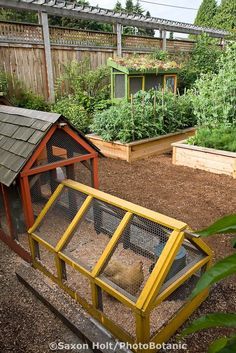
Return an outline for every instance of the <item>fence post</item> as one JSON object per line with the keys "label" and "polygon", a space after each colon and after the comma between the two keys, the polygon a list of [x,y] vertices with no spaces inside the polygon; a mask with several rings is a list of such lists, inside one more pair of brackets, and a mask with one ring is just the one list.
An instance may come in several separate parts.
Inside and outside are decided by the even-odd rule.
{"label": "fence post", "polygon": [[164,29],[163,33],[162,42],[162,50],[165,51],[166,51],[167,46],[166,43],[166,32]]}
{"label": "fence post", "polygon": [[47,85],[48,83],[48,99],[52,104],[55,100],[54,83],[53,75],[51,51],[50,38],[48,20],[48,16],[46,12],[42,12],[41,15],[41,21],[43,33],[44,47],[45,59],[46,63]]}
{"label": "fence post", "polygon": [[117,40],[117,56],[120,56],[121,58],[122,54],[122,25],[119,23],[118,22],[116,26]]}

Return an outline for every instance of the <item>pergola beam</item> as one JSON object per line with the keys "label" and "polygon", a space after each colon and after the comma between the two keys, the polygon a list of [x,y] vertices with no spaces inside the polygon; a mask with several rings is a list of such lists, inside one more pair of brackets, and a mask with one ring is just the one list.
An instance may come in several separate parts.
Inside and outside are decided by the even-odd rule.
{"label": "pergola beam", "polygon": [[229,32],[222,30],[196,26],[191,24],[151,17],[147,17],[140,15],[133,15],[131,16],[125,13],[117,13],[111,10],[89,6],[78,5],[69,1],[55,0],[0,0],[0,6],[14,9],[23,10],[35,11],[39,12],[43,11],[48,13],[48,15],[57,16],[62,16],[71,17],[83,20],[91,20],[108,23],[119,24],[125,26],[130,26],[163,30],[180,33],[184,33],[198,35],[202,33],[206,33],[213,37],[219,38],[223,38],[230,34]]}

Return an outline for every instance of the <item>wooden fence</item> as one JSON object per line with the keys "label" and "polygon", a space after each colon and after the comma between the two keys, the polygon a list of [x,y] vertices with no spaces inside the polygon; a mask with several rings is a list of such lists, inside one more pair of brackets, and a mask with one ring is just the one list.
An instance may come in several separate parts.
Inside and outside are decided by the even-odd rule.
{"label": "wooden fence", "polygon": [[[0,66],[13,77],[23,81],[28,88],[38,94],[48,98],[48,83],[46,66],[44,42],[41,25],[6,22],[0,22]],[[64,72],[64,66],[73,60],[81,60],[88,56],[90,63],[92,69],[105,64],[108,58],[117,55],[117,37],[116,33],[69,29],[68,28],[50,27],[49,31],[51,47],[52,64],[54,81]],[[124,56],[135,53],[139,54],[148,53],[162,48],[162,39],[158,38],[134,36],[122,35],[122,51]],[[193,49],[194,42],[185,40],[169,40],[166,41],[166,47],[169,52],[174,53],[182,52],[187,53]]]}

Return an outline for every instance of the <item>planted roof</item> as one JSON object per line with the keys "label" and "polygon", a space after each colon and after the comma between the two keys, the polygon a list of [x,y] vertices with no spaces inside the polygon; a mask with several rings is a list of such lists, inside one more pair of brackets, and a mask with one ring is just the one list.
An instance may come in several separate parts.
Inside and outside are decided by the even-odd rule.
{"label": "planted roof", "polygon": [[[0,183],[10,186],[20,172],[48,131],[60,118],[66,119],[59,114],[47,112],[38,111],[0,105]],[[97,151],[99,150],[80,132],[75,129],[79,136],[85,140],[89,144]]]}
{"label": "planted roof", "polygon": [[118,70],[128,74],[136,72],[142,73],[165,72],[177,72],[180,67],[181,66],[174,61],[165,62],[160,60],[158,60],[154,59],[149,56],[140,57],[133,56],[129,56],[131,57],[126,57],[120,58],[122,57],[110,58],[108,60],[108,65]]}

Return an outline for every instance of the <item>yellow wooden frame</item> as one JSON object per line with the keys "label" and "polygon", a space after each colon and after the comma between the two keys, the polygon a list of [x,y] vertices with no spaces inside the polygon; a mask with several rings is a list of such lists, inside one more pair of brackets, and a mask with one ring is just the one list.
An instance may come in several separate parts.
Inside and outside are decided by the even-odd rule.
{"label": "yellow wooden frame", "polygon": [[177,75],[175,74],[165,74],[163,78],[164,82],[163,83],[164,92],[166,89],[166,78],[170,77],[174,77],[174,92],[172,93],[176,94],[177,88]]}
{"label": "yellow wooden frame", "polygon": [[142,80],[142,88],[141,88],[144,92],[145,88],[145,76],[143,75],[130,75],[132,76],[128,76],[128,96],[129,100],[131,98],[130,87],[130,80],[133,78],[141,78]]}
{"label": "yellow wooden frame", "polygon": [[[85,310],[97,320],[101,322],[106,328],[120,340],[131,343],[146,343],[150,341],[157,343],[166,341],[207,296],[208,292],[204,291],[191,301],[183,305],[179,311],[164,328],[151,337],[150,332],[150,312],[155,308],[198,270],[207,268],[210,264],[212,257],[212,251],[201,239],[193,237],[189,232],[185,233],[189,229],[186,224],[161,214],[142,207],[71,180],[64,180],[57,188],[37,218],[34,225],[28,230],[33,266],[49,277],[78,302],[82,305]],[[152,272],[147,280],[141,293],[137,299],[114,287],[101,275],[125,229],[131,221],[134,215],[137,215],[172,229],[166,244]],[[109,242],[92,270],[87,269],[70,257],[63,249],[70,240],[74,231],[91,204],[93,199],[99,200],[122,209],[125,213]],[[64,187],[82,192],[86,197],[83,203],[66,230],[54,247],[39,236],[35,232],[50,208],[60,195]],[[106,316],[99,307],[99,293],[102,290],[106,292],[131,309],[136,321],[135,337],[132,336]],[[200,250],[201,256],[188,270],[161,292],[159,292],[177,253],[186,238]],[[63,274],[63,269],[66,264],[90,280],[92,305],[66,284]],[[39,244],[55,255],[56,276],[45,267],[37,258],[35,245]],[[136,351],[142,353],[141,348]]]}

